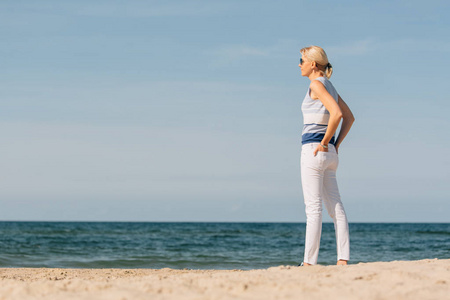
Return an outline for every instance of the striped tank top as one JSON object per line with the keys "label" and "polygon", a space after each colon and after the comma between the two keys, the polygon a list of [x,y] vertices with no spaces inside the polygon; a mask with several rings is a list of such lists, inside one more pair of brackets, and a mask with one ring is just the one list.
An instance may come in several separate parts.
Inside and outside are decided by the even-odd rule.
{"label": "striped tank top", "polygon": [[[313,100],[310,96],[310,87],[308,90],[301,107],[303,115],[304,125],[302,133],[302,144],[317,142],[321,142],[326,132],[330,115],[328,111],[319,99]],[[323,83],[326,89],[334,99],[338,102],[338,94],[336,90],[330,81],[325,77],[319,77],[315,79]],[[334,145],[335,141],[334,133],[329,143]]]}

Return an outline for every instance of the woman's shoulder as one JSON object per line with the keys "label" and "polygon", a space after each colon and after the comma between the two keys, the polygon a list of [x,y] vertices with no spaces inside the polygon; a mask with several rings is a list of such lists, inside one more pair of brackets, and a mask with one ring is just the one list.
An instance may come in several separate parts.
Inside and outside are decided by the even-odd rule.
{"label": "woman's shoulder", "polygon": [[319,77],[311,81],[310,88],[311,90],[311,94],[314,95],[320,94],[320,91],[326,90],[337,102],[338,100],[338,94],[334,86],[328,78],[324,77]]}
{"label": "woman's shoulder", "polygon": [[325,77],[319,77],[311,81],[309,88],[311,89],[320,88],[318,87],[325,86],[325,88],[327,84],[325,80],[327,79],[322,79]]}
{"label": "woman's shoulder", "polygon": [[320,86],[320,83],[328,89],[330,87],[334,88],[334,86],[330,80],[328,78],[324,77],[319,77],[311,81],[311,85],[313,82],[317,82],[314,84],[319,84]]}

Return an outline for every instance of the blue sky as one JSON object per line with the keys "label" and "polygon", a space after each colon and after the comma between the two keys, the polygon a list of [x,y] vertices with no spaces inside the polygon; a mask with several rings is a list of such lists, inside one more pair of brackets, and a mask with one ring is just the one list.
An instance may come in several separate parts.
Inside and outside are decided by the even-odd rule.
{"label": "blue sky", "polygon": [[450,67],[449,4],[445,1],[60,1],[19,1],[0,2],[0,77],[0,126],[2,141],[0,152],[0,220],[163,221],[218,221],[305,222],[305,217],[300,179],[301,103],[310,80],[301,77],[298,62],[300,48],[311,45],[323,46],[335,70],[331,80],[356,115],[354,127],[341,147],[338,177],[342,197],[350,222],[449,222],[449,115],[448,71]]}

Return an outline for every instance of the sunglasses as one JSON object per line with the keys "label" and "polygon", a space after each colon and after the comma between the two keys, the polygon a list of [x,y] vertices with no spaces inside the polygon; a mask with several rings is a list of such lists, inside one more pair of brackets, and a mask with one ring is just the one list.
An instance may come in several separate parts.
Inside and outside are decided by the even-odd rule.
{"label": "sunglasses", "polygon": [[301,57],[300,59],[300,64],[301,66],[304,62],[304,61]]}

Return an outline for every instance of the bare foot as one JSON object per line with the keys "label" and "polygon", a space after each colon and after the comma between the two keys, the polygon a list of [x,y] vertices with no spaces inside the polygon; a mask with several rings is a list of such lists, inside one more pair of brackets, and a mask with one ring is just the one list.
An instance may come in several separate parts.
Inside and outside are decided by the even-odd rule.
{"label": "bare foot", "polygon": [[303,262],[303,265],[306,266],[312,266],[312,264],[307,263]]}
{"label": "bare foot", "polygon": [[339,260],[338,262],[337,260],[337,265],[347,265],[347,261],[345,260]]}

